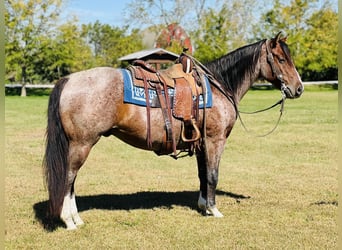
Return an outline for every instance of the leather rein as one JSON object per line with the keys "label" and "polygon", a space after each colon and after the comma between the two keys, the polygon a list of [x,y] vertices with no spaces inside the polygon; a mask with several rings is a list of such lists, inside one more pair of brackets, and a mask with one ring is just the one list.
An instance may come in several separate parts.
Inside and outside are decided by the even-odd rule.
{"label": "leather rein", "polygon": [[263,112],[271,109],[277,106],[277,105],[281,105],[280,110],[279,118],[278,119],[275,126],[268,132],[264,134],[260,135],[256,135],[256,137],[264,137],[274,132],[275,130],[278,126],[280,122],[283,113],[285,101],[286,99],[286,95],[285,90],[286,92],[287,88],[283,79],[283,77],[281,73],[278,68],[277,69],[274,62],[274,58],[270,48],[270,40],[266,40],[266,42],[267,62],[270,64],[273,74],[275,74],[277,79],[279,80],[281,84],[281,88],[280,90],[282,95],[281,99],[274,104],[269,107],[259,110],[252,112],[250,112],[238,111],[238,116],[241,123],[246,132],[250,132],[245,125],[241,118],[240,113],[245,114],[255,114]]}
{"label": "leather rein", "polygon": [[218,82],[213,76],[209,69],[193,57],[189,55],[186,55],[194,61],[196,66],[199,65],[204,71],[211,82],[222,94],[226,96],[233,105],[236,111],[237,116],[246,132],[250,132],[245,125],[239,113],[246,114],[255,114],[263,112],[271,109],[281,104],[280,110],[280,114],[275,126],[268,132],[260,135],[256,135],[256,137],[264,137],[274,132],[279,124],[284,110],[284,106],[286,98],[286,93],[287,88],[283,79],[283,76],[277,67],[275,66],[274,59],[270,46],[270,41],[268,38],[266,41],[266,45],[267,61],[270,65],[273,73],[280,82],[281,86],[280,90],[282,95],[281,99],[274,104],[269,107],[259,110],[252,112],[248,112],[240,111],[237,106],[234,96],[233,96],[224,89],[221,86]]}

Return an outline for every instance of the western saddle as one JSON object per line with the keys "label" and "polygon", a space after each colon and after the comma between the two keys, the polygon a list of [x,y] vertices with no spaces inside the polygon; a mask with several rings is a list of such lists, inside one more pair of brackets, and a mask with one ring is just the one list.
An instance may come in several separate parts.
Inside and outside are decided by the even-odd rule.
{"label": "western saddle", "polygon": [[[176,143],[172,122],[172,116],[182,121],[182,125],[181,140],[188,145],[188,149],[182,151],[187,151],[190,156],[194,151],[194,143],[198,141],[201,137],[201,133],[198,127],[199,117],[199,95],[205,92],[205,83],[192,59],[183,52],[174,65],[165,70],[156,71],[152,65],[140,60],[134,61],[132,65],[128,67],[132,75],[133,82],[137,86],[143,87],[145,91],[147,116],[147,146],[152,149],[150,118],[150,111],[151,107],[149,98],[148,89],[154,89],[157,94],[160,108],[161,108],[165,124],[165,133],[161,149],[155,152],[159,155],[169,154],[173,153],[172,157],[177,158]],[[168,89],[173,87],[174,91],[173,99],[171,98]]]}

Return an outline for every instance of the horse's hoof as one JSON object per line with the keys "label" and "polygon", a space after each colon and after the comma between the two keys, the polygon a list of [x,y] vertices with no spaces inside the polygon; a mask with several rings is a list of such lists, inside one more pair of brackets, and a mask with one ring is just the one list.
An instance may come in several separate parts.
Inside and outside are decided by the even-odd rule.
{"label": "horse's hoof", "polygon": [[75,224],[70,224],[68,225],[67,226],[67,230],[70,231],[78,229],[77,228]]}
{"label": "horse's hoof", "polygon": [[75,222],[76,226],[80,226],[84,224],[83,220],[81,219],[79,215],[75,215],[77,216],[73,216],[74,224]]}
{"label": "horse's hoof", "polygon": [[67,220],[64,220],[65,226],[66,224],[66,229],[69,230],[76,230],[77,228],[77,227],[71,218]]}
{"label": "horse's hoof", "polygon": [[223,214],[215,207],[210,207],[212,208],[209,208],[206,210],[206,214],[209,215],[219,218],[223,217]]}
{"label": "horse's hoof", "polygon": [[206,211],[206,201],[202,196],[200,191],[198,202],[198,208],[203,211]]}

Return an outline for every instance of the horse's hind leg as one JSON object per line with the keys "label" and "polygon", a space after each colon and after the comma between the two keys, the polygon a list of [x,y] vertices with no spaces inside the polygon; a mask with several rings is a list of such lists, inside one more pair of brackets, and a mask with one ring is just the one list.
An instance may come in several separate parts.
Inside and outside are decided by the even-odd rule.
{"label": "horse's hind leg", "polygon": [[83,220],[79,216],[77,207],[76,202],[76,196],[74,190],[74,185],[76,177],[76,175],[71,173],[69,176],[74,179],[70,190],[69,192],[69,187],[66,194],[64,198],[63,205],[61,213],[61,218],[66,225],[68,230],[72,230],[77,228],[76,227],[84,224]]}
{"label": "horse's hind leg", "polygon": [[77,173],[80,168],[83,164],[87,157],[92,146],[86,145],[82,145],[71,143],[69,150],[69,159],[68,178],[66,192],[64,198],[61,214],[60,216],[62,220],[66,225],[68,230],[72,230],[77,228],[76,226],[84,224],[78,213],[76,202],[76,198],[74,186]]}
{"label": "horse's hind leg", "polygon": [[202,145],[200,149],[196,153],[198,168],[198,175],[200,182],[200,191],[199,195],[198,204],[199,209],[203,211],[207,215],[212,215],[215,217],[223,217],[222,213],[217,209],[216,204],[215,198],[216,188],[218,181],[218,172],[220,157],[222,153],[221,147],[216,147],[208,142],[206,146]]}

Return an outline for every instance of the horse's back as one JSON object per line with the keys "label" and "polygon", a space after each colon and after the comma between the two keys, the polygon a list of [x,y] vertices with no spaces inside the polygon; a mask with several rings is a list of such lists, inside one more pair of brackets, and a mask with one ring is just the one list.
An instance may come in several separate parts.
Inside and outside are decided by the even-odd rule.
{"label": "horse's back", "polygon": [[78,72],[71,74],[67,77],[69,79],[67,84],[64,88],[64,92],[62,96],[71,95],[76,95],[81,94],[92,95],[95,93],[99,93],[110,90],[119,82],[122,82],[122,77],[121,70],[119,69],[108,67],[98,67]]}
{"label": "horse's back", "polygon": [[74,73],[68,76],[68,81],[65,85],[60,98],[60,112],[63,126],[69,137],[78,137],[77,139],[84,137],[85,141],[89,137],[96,137],[108,130],[112,126],[114,117],[116,112],[117,103],[122,103],[123,81],[120,69],[118,69],[107,67],[100,67]]}

